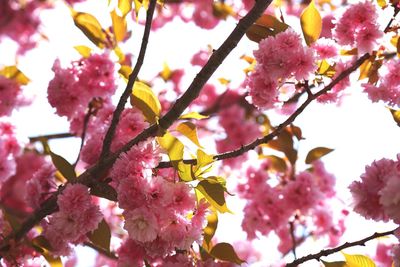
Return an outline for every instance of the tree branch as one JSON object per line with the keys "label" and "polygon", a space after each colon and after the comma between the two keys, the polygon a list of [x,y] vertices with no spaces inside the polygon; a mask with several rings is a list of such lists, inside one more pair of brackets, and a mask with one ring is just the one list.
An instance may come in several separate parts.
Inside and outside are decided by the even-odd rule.
{"label": "tree branch", "polygon": [[83,244],[86,246],[91,248],[101,254],[109,258],[114,260],[118,260],[118,256],[115,255],[115,253],[106,250],[102,248],[97,246],[94,244],[90,242],[84,242]]}
{"label": "tree branch", "polygon": [[112,141],[116,129],[122,112],[128,99],[131,94],[133,86],[137,78],[141,68],[143,64],[148,42],[150,33],[153,16],[157,0],[151,0],[147,11],[145,27],[144,31],[140,50],[138,58],[134,68],[132,72],[129,76],[127,85],[123,93],[120,98],[116,108],[113,114],[112,120],[104,139],[103,145],[100,157],[100,161],[109,154]]}
{"label": "tree branch", "polygon": [[[262,144],[266,144],[274,138],[279,135],[284,128],[294,122],[294,121],[304,110],[309,104],[320,96],[326,93],[330,90],[337,84],[349,75],[354,71],[366,60],[371,56],[367,53],[362,56],[350,67],[338,75],[338,77],[331,81],[331,83],[324,88],[314,94],[309,95],[306,101],[290,116],[282,123],[271,133],[261,138],[257,139],[251,143],[244,146],[236,150],[220,154],[214,156],[214,160],[223,160],[236,157],[256,148],[258,146]],[[161,162],[156,168],[165,168],[172,167],[171,162]],[[184,160],[184,163],[189,164],[196,164],[196,160],[195,159],[191,160]]]}
{"label": "tree branch", "polygon": [[311,260],[320,260],[321,257],[327,256],[340,251],[347,248],[357,246],[364,246],[366,242],[372,240],[376,238],[394,234],[395,229],[390,231],[379,233],[375,233],[372,235],[363,239],[353,242],[347,242],[342,245],[335,248],[322,250],[320,252],[303,257],[293,261],[293,262],[287,264],[286,267],[294,267],[298,266],[298,265]]}
{"label": "tree branch", "polygon": [[[197,97],[203,86],[231,51],[235,48],[237,44],[244,35],[249,27],[263,14],[264,10],[268,7],[272,0],[258,0],[246,16],[241,19],[235,28],[218,50],[215,51],[206,64],[195,78],[185,93],[177,101],[166,115],[159,120],[159,125],[155,124],[150,126],[116,152],[109,155],[105,154],[103,160],[99,161],[84,172],[77,178],[75,182],[91,187],[97,182],[96,177],[103,172],[111,167],[120,154],[127,151],[133,146],[147,139],[156,135],[160,126],[165,130],[176,120],[192,101]],[[0,248],[0,252],[10,250],[10,240],[19,241],[35,225],[48,215],[57,210],[57,197],[64,187],[62,187],[42,204],[41,208],[34,212],[21,226],[19,230],[4,238]]]}
{"label": "tree branch", "polygon": [[58,134],[52,134],[37,136],[33,137],[29,137],[29,142],[32,143],[37,142],[43,140],[59,139],[63,138],[78,137],[71,133],[60,133]]}

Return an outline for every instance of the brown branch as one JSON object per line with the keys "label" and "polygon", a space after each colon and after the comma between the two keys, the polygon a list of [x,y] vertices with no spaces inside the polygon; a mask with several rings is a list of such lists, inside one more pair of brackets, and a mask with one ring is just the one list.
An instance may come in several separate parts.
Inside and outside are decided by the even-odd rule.
{"label": "brown branch", "polygon": [[32,143],[44,140],[59,139],[64,138],[77,137],[74,134],[70,133],[60,133],[58,134],[52,134],[37,136],[33,137],[29,137],[29,142]]}
{"label": "brown branch", "polygon": [[[310,94],[305,102],[290,116],[282,123],[276,127],[274,131],[267,135],[261,138],[257,139],[251,143],[244,146],[236,150],[220,154],[214,156],[214,160],[223,160],[236,157],[256,148],[259,145],[267,143],[280,134],[282,130],[293,122],[304,110],[309,104],[323,94],[327,93],[330,90],[337,84],[349,75],[354,71],[366,60],[371,56],[367,52],[357,60],[352,66],[345,70],[341,73],[328,85],[324,88],[314,94]],[[171,162],[161,162],[156,168],[165,168],[172,167]],[[189,164],[196,164],[196,159],[192,160],[184,160],[184,163]]]}
{"label": "brown branch", "polygon": [[153,16],[157,0],[151,0],[147,11],[145,27],[144,31],[140,50],[138,58],[134,68],[132,72],[129,76],[127,85],[123,93],[120,98],[116,108],[113,114],[112,120],[104,139],[103,145],[101,153],[100,160],[101,161],[109,154],[111,145],[120,117],[120,116],[123,111],[128,98],[131,94],[133,86],[137,78],[144,61],[145,56],[150,33]]}
{"label": "brown branch", "polygon": [[[272,0],[258,0],[246,16],[241,19],[235,28],[218,50],[215,51],[206,64],[195,78],[187,90],[180,99],[178,99],[169,112],[159,120],[159,125],[154,124],[144,130],[137,136],[116,152],[109,155],[105,155],[104,160],[99,161],[88,169],[77,178],[75,182],[91,187],[97,182],[96,177],[111,167],[120,154],[127,151],[133,146],[147,139],[156,135],[160,126],[165,130],[176,120],[193,100],[197,97],[203,86],[227,56],[236,46],[239,41],[244,35],[248,28],[263,14],[264,10],[268,7]],[[0,247],[0,252],[10,250],[10,240],[19,241],[35,225],[48,215],[57,210],[57,197],[64,187],[60,187],[58,191],[42,204],[41,208],[34,212],[21,226],[18,231],[6,237],[3,241]]]}
{"label": "brown branch", "polygon": [[296,245],[297,247],[296,241],[294,225],[294,222],[292,221],[290,222],[289,223],[289,230],[292,241],[292,251],[295,259],[297,259],[296,250]]}
{"label": "brown branch", "polygon": [[94,99],[89,103],[87,112],[85,115],[83,124],[83,128],[81,136],[81,140],[80,147],[75,163],[73,165],[75,168],[78,163],[81,155],[81,154],[85,139],[90,116],[94,114],[94,109],[95,109],[94,105],[95,99]]}
{"label": "brown branch", "polygon": [[384,30],[384,33],[386,33],[390,31],[391,24],[394,22],[395,18],[398,14],[400,11],[400,10],[397,6],[397,4],[393,5],[394,9],[394,13],[392,17],[388,23]]}
{"label": "brown branch", "polygon": [[311,254],[293,261],[293,262],[287,264],[286,267],[294,267],[298,266],[298,265],[311,260],[315,260],[319,261],[321,257],[327,256],[337,252],[339,252],[347,248],[357,246],[364,246],[366,242],[377,238],[385,236],[394,234],[395,229],[390,231],[379,233],[375,233],[372,235],[363,239],[353,242],[347,242],[342,245],[335,248],[322,250],[320,252],[313,254]]}

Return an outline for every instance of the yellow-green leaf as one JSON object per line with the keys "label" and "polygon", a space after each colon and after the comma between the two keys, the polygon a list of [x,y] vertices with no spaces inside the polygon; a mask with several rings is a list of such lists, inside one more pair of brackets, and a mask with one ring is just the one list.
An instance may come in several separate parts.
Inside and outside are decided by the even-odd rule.
{"label": "yellow-green leaf", "polygon": [[72,9],[72,14],[75,25],[87,36],[89,40],[93,42],[97,47],[103,48],[105,43],[106,43],[106,35],[100,24],[96,18],[92,15],[87,13],[81,12],[77,12],[73,10]]}
{"label": "yellow-green leaf", "polygon": [[214,157],[213,155],[209,155],[203,151],[199,149],[198,151],[197,149],[197,166],[200,167],[204,167],[214,162]]}
{"label": "yellow-green leaf", "polygon": [[318,39],[321,33],[322,29],[322,18],[315,5],[314,0],[312,0],[308,6],[308,7],[304,9],[301,15],[300,20],[303,33],[307,45],[310,45]]}
{"label": "yellow-green leaf", "polygon": [[328,262],[321,260],[321,261],[324,265],[326,267],[347,267],[346,262],[342,261]]}
{"label": "yellow-green leaf", "polygon": [[178,170],[178,174],[181,180],[187,182],[192,181],[196,179],[196,177],[193,171],[193,166],[190,164],[186,164],[182,161],[179,161],[176,165],[176,162],[172,162],[173,167],[174,166],[178,166],[175,168]]}
{"label": "yellow-green leaf", "polygon": [[336,71],[335,69],[335,65],[330,65],[326,60],[322,60],[320,64],[319,65],[317,72],[319,75],[323,75],[328,77],[331,78],[335,75]]}
{"label": "yellow-green leaf", "polygon": [[125,38],[127,31],[127,22],[125,17],[118,16],[118,15],[114,9],[110,14],[112,21],[113,31],[115,39],[117,43],[123,41]]}
{"label": "yellow-green leaf", "polygon": [[346,267],[376,267],[376,264],[368,257],[361,255],[350,255],[342,252],[343,256],[344,255],[346,262]]}
{"label": "yellow-green leaf", "polygon": [[184,145],[175,137],[168,132],[167,132],[161,137],[157,137],[157,140],[161,147],[167,151],[170,159],[175,167],[177,167],[177,162],[182,160],[183,159],[183,155]]}
{"label": "yellow-green leaf", "polygon": [[176,128],[177,131],[186,137],[199,147],[202,148],[201,144],[199,142],[197,134],[196,125],[191,122],[182,122],[184,123],[180,123]]}
{"label": "yellow-green leaf", "polygon": [[171,78],[172,72],[172,71],[169,66],[165,61],[163,64],[163,69],[159,74],[162,79],[166,82],[167,81]]}
{"label": "yellow-green leaf", "polygon": [[199,120],[209,118],[209,116],[207,116],[200,114],[197,112],[190,112],[186,114],[180,116],[179,119],[194,119]]}
{"label": "yellow-green leaf", "polygon": [[329,153],[333,151],[334,150],[329,148],[323,147],[318,147],[309,151],[306,157],[306,158],[305,162],[308,164],[312,163],[314,161],[319,159]]}
{"label": "yellow-green leaf", "polygon": [[151,123],[155,123],[160,115],[161,109],[161,105],[158,99],[150,87],[146,84],[142,82],[136,81],[134,84],[131,96],[131,104],[139,109],[143,114],[146,120]]}
{"label": "yellow-green leaf", "polygon": [[19,84],[22,85],[27,85],[30,81],[30,79],[21,71],[15,66],[7,66],[0,70],[0,75],[12,80],[13,80]]}
{"label": "yellow-green leaf", "polygon": [[269,147],[276,150],[281,151],[285,154],[288,159],[290,163],[294,164],[296,162],[297,158],[297,152],[294,148],[293,145],[293,141],[291,133],[286,129],[285,130],[281,132],[279,136],[276,139],[272,140],[268,143],[268,147]]}
{"label": "yellow-green leaf", "polygon": [[391,113],[394,120],[397,124],[399,127],[400,125],[400,110],[396,110],[389,108],[389,110]]}
{"label": "yellow-green leaf", "polygon": [[203,231],[204,233],[204,240],[208,247],[209,247],[210,242],[216,231],[218,224],[218,215],[216,211],[215,210],[211,210],[210,214],[207,217],[207,225],[204,229]]}
{"label": "yellow-green leaf", "polygon": [[118,0],[118,8],[121,12],[123,17],[125,17],[132,9],[132,0]]}
{"label": "yellow-green leaf", "polygon": [[361,80],[369,77],[371,70],[372,67],[375,60],[375,56],[371,56],[370,58],[363,63],[360,67],[360,75],[358,79],[359,80]]}
{"label": "yellow-green leaf", "polygon": [[80,46],[74,46],[74,48],[83,58],[87,58],[90,57],[92,49],[88,47],[83,45],[78,45]]}
{"label": "yellow-green leaf", "polygon": [[130,66],[126,65],[122,65],[119,70],[118,72],[127,80],[129,79],[129,75],[131,74],[132,70],[132,68]]}
{"label": "yellow-green leaf", "polygon": [[97,228],[97,229],[90,233],[88,233],[88,237],[91,242],[95,245],[107,251],[110,251],[110,245],[111,233],[110,228],[106,221],[103,219],[99,224]]}
{"label": "yellow-green leaf", "polygon": [[287,168],[287,165],[285,160],[277,156],[273,155],[269,155],[265,157],[269,160],[270,163],[272,168],[278,172],[282,172],[282,173],[286,172]]}
{"label": "yellow-green leaf", "polygon": [[217,259],[234,263],[239,264],[239,265],[245,262],[245,261],[239,258],[234,249],[229,243],[225,243],[223,242],[217,244],[211,249],[210,254]]}
{"label": "yellow-green leaf", "polygon": [[251,40],[258,43],[259,42],[269,36],[274,36],[278,33],[286,30],[289,26],[286,24],[280,21],[275,17],[270,15],[264,14],[251,26],[249,28],[246,33],[246,36]]}
{"label": "yellow-green leaf", "polygon": [[200,181],[196,187],[197,190],[201,192],[210,204],[221,213],[230,212],[230,211],[227,207],[224,194],[225,190],[223,186],[221,184],[214,182],[216,181],[210,180],[210,181],[206,179],[207,180],[204,180]]}
{"label": "yellow-green leaf", "polygon": [[52,152],[50,152],[50,155],[52,159],[52,161],[54,165],[57,169],[68,181],[72,181],[76,179],[76,174],[73,166],[65,159],[59,155],[56,154]]}

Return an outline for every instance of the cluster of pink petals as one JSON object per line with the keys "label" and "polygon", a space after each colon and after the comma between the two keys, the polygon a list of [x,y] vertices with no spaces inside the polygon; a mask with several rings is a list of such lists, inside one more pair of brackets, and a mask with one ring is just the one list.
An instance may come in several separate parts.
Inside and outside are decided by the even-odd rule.
{"label": "cluster of pink petals", "polygon": [[[218,152],[225,152],[237,149],[244,145],[249,143],[257,138],[261,135],[261,131],[258,124],[254,121],[248,120],[246,118],[245,109],[244,109],[238,105],[233,105],[229,107],[224,109],[219,112],[219,116],[220,124],[225,131],[227,137],[223,139],[216,142]],[[232,167],[232,168],[239,167],[247,156],[243,155],[238,157],[230,159],[225,161],[225,164]]]}
{"label": "cluster of pink petals", "polygon": [[300,36],[292,30],[289,29],[276,35],[275,37],[270,36],[259,43],[259,48],[253,52],[257,62],[255,69],[248,78],[247,83],[249,88],[249,92],[253,104],[260,108],[272,108],[278,101],[278,86],[283,83],[289,78],[294,76],[297,80],[306,79],[316,68],[314,50],[311,48],[303,46]]}
{"label": "cluster of pink petals", "polygon": [[285,182],[274,186],[270,186],[271,180],[268,170],[268,164],[258,169],[251,167],[247,170],[246,177],[247,179],[239,185],[238,189],[241,196],[247,200],[244,219],[242,223],[242,228],[247,234],[248,239],[252,239],[256,238],[258,233],[268,235],[272,230],[277,234],[281,241],[278,249],[283,253],[287,253],[293,244],[288,227],[290,219],[297,215],[310,216],[313,220],[307,221],[301,219],[298,223],[304,224],[304,226],[314,228],[314,234],[319,235],[328,234],[332,242],[337,240],[337,229],[335,229],[331,213],[327,211],[327,207],[324,203],[330,198],[334,197],[334,190],[335,180],[331,173],[327,173],[321,161],[314,162],[312,171],[305,171],[298,174],[293,179],[289,179]]}
{"label": "cluster of pink petals", "polygon": [[0,21],[0,38],[8,37],[19,44],[19,53],[23,53],[31,49],[35,46],[37,37],[36,33],[40,24],[39,13],[41,8],[46,8],[48,4],[44,1],[29,0],[19,4],[19,1],[7,0],[1,0],[0,5],[1,14]]}
{"label": "cluster of pink petals", "polygon": [[49,220],[44,226],[44,235],[48,240],[53,250],[52,252],[57,255],[67,255],[70,251],[69,243],[78,244],[87,240],[86,234],[96,229],[103,217],[97,205],[93,204],[87,187],[81,184],[75,184],[71,185],[67,185],[57,200],[59,211],[50,216]]}
{"label": "cluster of pink petals", "polygon": [[387,73],[380,78],[380,83],[378,86],[371,84],[364,84],[363,86],[365,91],[372,102],[382,101],[391,106],[400,106],[400,60],[391,60],[384,65],[387,67]]}
{"label": "cluster of pink petals", "polygon": [[400,166],[398,161],[383,158],[378,161],[374,161],[371,165],[366,166],[365,173],[361,175],[361,181],[355,181],[349,187],[354,199],[354,210],[366,218],[369,219],[386,221],[391,219],[396,223],[400,224]]}
{"label": "cluster of pink petals", "polygon": [[15,130],[13,125],[6,121],[0,121],[0,184],[6,181],[10,177],[15,174],[16,170],[16,165],[15,158],[19,155],[21,148],[16,136]]}
{"label": "cluster of pink petals", "polygon": [[[111,171],[111,176],[113,180],[113,185],[116,189],[120,208],[124,209],[123,215],[125,220],[124,229],[128,231],[129,238],[120,249],[120,257],[121,267],[129,258],[129,262],[143,262],[143,259],[153,260],[159,257],[164,258],[168,255],[172,255],[176,249],[189,250],[192,243],[200,240],[207,206],[201,205],[196,208],[196,202],[189,186],[181,182],[175,182],[168,173],[160,173],[156,177],[152,172],[152,168],[156,167],[160,159],[159,149],[151,142],[145,142],[131,148],[128,152],[121,155],[114,165]],[[190,220],[186,215],[194,214]],[[129,255],[125,255],[125,251],[129,251]]]}
{"label": "cluster of pink petals", "polygon": [[114,94],[116,87],[115,81],[114,64],[109,58],[108,54],[99,55],[95,54],[87,58],[83,58],[77,61],[73,61],[71,65],[67,68],[62,68],[58,59],[53,66],[54,77],[50,82],[48,88],[48,100],[52,107],[56,108],[56,113],[61,116],[66,116],[70,121],[77,117],[83,117],[90,101],[95,98],[99,98],[106,99],[110,97]]}
{"label": "cluster of pink petals", "polygon": [[54,178],[56,170],[52,163],[45,163],[39,170],[34,173],[32,177],[28,182],[26,186],[26,201],[31,207],[35,209],[39,208],[41,203],[49,197],[51,191],[56,189],[56,184]]}
{"label": "cluster of pink petals", "polygon": [[334,36],[340,45],[349,45],[358,48],[359,53],[371,52],[378,40],[383,34],[379,29],[379,25],[377,23],[377,14],[376,7],[369,1],[352,5],[345,11],[341,18],[337,21],[335,30],[334,31]]}
{"label": "cluster of pink petals", "polygon": [[376,254],[373,260],[379,263],[379,266],[391,267],[393,262],[392,255],[393,244],[387,244],[380,242],[377,246],[376,250]]}
{"label": "cluster of pink petals", "polygon": [[20,85],[14,80],[5,77],[0,75],[0,116],[7,116],[11,115],[12,111],[17,108],[27,104],[27,100],[25,98],[22,94],[22,90]]}

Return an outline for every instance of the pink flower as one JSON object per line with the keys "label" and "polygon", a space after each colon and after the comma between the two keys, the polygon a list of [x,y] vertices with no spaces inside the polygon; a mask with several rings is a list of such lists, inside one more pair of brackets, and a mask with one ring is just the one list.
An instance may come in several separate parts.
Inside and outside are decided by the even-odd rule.
{"label": "pink flower", "polygon": [[194,3],[195,5],[195,9],[193,13],[192,19],[195,24],[200,27],[204,29],[212,29],[218,25],[219,21],[219,19],[214,16],[213,13],[213,3],[215,3],[211,0],[205,0],[203,1],[195,1]]}
{"label": "pink flower", "polygon": [[379,266],[390,267],[392,266],[392,262],[393,262],[391,255],[391,250],[393,246],[394,245],[389,245],[382,243],[378,243],[376,250],[376,256],[375,254],[374,260],[375,260],[379,262]]}
{"label": "pink flower", "polygon": [[384,188],[379,192],[380,197],[379,202],[383,207],[385,214],[396,223],[399,224],[400,222],[400,171],[395,175],[389,177]]}
{"label": "pink flower", "polygon": [[131,239],[127,239],[121,246],[118,250],[118,267],[120,267],[141,266],[143,264],[143,260],[146,256],[145,254],[145,250],[138,243]]}
{"label": "pink flower", "polygon": [[17,108],[26,104],[27,104],[22,94],[22,90],[20,86],[21,85],[18,85],[16,81],[12,80],[0,75],[0,116],[10,116],[12,111]]}
{"label": "pink flower", "polygon": [[337,44],[331,39],[321,38],[316,41],[316,42],[312,44],[312,48],[314,48],[317,54],[319,59],[327,59],[336,57],[338,54],[338,48]]}
{"label": "pink flower", "polygon": [[50,196],[50,192],[52,189],[56,189],[55,185],[54,177],[56,170],[52,164],[49,163],[42,166],[43,167],[33,174],[32,178],[28,181],[27,185],[27,189],[26,200],[32,208],[36,208],[40,207],[40,204]]}
{"label": "pink flower", "polygon": [[59,208],[61,212],[68,213],[74,213],[84,211],[89,208],[92,204],[91,203],[91,198],[88,191],[88,187],[81,184],[76,184],[72,185],[69,185],[64,189],[62,194],[58,198],[57,203]]}
{"label": "pink flower", "polygon": [[125,221],[124,228],[128,231],[129,237],[133,240],[140,242],[148,242],[152,241],[156,239],[159,232],[159,227],[157,221],[157,219],[153,213],[145,207],[141,207],[130,211],[125,211],[124,214]]}
{"label": "pink flower", "polygon": [[206,50],[201,50],[194,54],[191,60],[191,64],[195,66],[197,65],[198,66],[203,67],[207,62],[210,55],[210,53]]}
{"label": "pink flower", "polygon": [[394,267],[400,267],[400,245],[395,245],[392,250],[393,259],[393,263]]}

